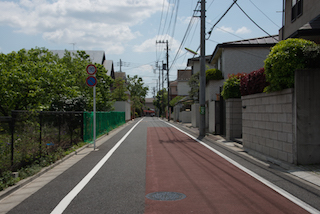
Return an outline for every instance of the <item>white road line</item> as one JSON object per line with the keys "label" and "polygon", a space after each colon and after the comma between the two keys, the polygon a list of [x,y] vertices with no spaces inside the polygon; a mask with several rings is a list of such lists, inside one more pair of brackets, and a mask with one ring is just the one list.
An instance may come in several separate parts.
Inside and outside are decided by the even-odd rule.
{"label": "white road line", "polygon": [[60,214],[64,212],[64,211],[71,202],[77,195],[88,183],[100,169],[106,162],[116,150],[128,136],[133,130],[143,119],[143,118],[135,124],[117,143],[99,162],[79,183],[64,197],[51,213],[52,214]]}
{"label": "white road line", "polygon": [[191,138],[207,148],[226,160],[235,166],[253,177],[278,193],[286,198],[312,214],[320,214],[320,211],[316,209],[284,190],[275,185],[257,174],[241,165],[230,158],[211,147],[206,144],[200,140],[186,132],[171,124],[165,121],[162,121],[169,125],[175,128],[181,132],[185,134]]}

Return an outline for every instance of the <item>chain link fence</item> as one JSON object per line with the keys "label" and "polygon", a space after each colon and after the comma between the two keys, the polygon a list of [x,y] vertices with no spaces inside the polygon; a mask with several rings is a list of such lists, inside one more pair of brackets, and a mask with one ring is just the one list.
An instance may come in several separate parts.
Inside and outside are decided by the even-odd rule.
{"label": "chain link fence", "polygon": [[[125,124],[125,112],[96,112],[96,134],[97,136],[105,134],[116,128],[121,125]],[[92,142],[93,138],[93,112],[84,112],[84,117],[83,115],[84,120],[83,133],[83,140],[86,142]]]}
{"label": "chain link fence", "polygon": [[[0,117],[0,175],[7,170],[15,171],[24,166],[29,165],[45,156],[52,156],[58,152],[64,151],[81,142],[91,142],[93,138],[93,112],[84,112],[78,111],[68,112],[46,111],[11,111],[11,117]],[[110,132],[113,129],[125,123],[125,112],[96,112],[96,132],[97,136]]]}

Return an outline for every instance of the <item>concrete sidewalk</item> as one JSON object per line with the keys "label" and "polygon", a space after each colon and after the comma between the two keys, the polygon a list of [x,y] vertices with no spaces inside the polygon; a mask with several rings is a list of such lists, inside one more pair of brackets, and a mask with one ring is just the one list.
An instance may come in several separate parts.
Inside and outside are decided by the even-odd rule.
{"label": "concrete sidewalk", "polygon": [[[228,141],[220,135],[215,135],[207,133],[206,139],[219,144],[240,154],[255,160],[261,162],[270,167],[273,163],[277,165],[284,171],[308,182],[319,187],[320,187],[320,164],[316,165],[295,165],[276,160],[276,163],[272,161],[269,161],[268,157],[261,155],[257,154],[255,157],[247,153],[242,144],[238,141]],[[192,127],[192,123],[186,123],[176,122],[170,121],[170,123],[183,125],[189,129],[195,134],[199,134],[198,128]]]}

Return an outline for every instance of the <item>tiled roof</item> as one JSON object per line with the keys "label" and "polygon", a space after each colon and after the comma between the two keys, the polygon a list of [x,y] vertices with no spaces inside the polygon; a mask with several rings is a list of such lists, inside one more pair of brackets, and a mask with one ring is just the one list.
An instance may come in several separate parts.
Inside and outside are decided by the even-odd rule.
{"label": "tiled roof", "polygon": [[279,40],[279,36],[277,35],[275,35],[270,37],[270,36],[255,38],[243,40],[234,41],[230,42],[222,43],[222,45],[251,45],[256,44],[260,45],[273,44],[277,43]]}
{"label": "tiled roof", "polygon": [[305,30],[316,29],[320,29],[320,15],[318,16],[306,24],[304,25],[300,28],[298,29],[301,30]]}

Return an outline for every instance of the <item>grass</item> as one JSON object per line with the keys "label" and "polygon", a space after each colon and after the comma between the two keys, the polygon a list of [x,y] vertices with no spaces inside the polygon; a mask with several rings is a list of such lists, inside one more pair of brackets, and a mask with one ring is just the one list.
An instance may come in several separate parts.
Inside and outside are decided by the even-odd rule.
{"label": "grass", "polygon": [[18,170],[18,177],[14,178],[11,171],[7,171],[3,172],[0,178],[0,191],[1,191],[11,186],[15,185],[19,181],[34,175],[41,171],[41,169],[48,166],[52,164],[73,152],[85,145],[88,143],[82,142],[81,142],[66,150],[63,150],[60,146],[55,152],[45,156],[35,161],[31,164],[24,167]]}

